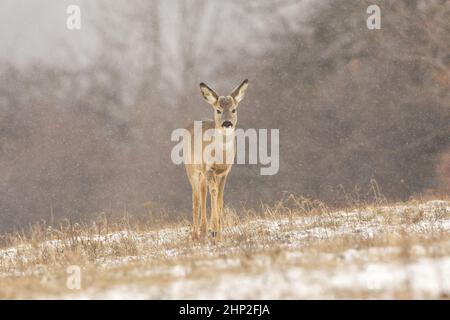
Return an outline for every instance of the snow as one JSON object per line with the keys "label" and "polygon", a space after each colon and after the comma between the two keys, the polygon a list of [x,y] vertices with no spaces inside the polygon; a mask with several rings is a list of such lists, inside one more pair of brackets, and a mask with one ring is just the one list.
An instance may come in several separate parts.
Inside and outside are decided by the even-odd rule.
{"label": "snow", "polygon": [[[245,221],[225,231],[224,241],[214,244],[209,242],[197,243],[189,241],[189,227],[167,228],[143,233],[121,232],[89,238],[79,237],[84,241],[98,241],[108,245],[130,238],[138,249],[138,253],[134,255],[101,257],[94,261],[95,268],[107,274],[117,273],[114,279],[119,279],[124,271],[127,275],[126,282],[114,282],[100,289],[94,285],[87,284],[84,290],[72,292],[61,297],[68,299],[269,299],[299,298],[304,299],[351,297],[405,298],[422,298],[448,296],[450,292],[450,259],[448,255],[450,244],[450,203],[445,201],[430,201],[425,203],[378,207],[348,212],[341,211],[318,215],[262,218]],[[2,264],[14,263],[18,258],[22,261],[33,261],[33,246],[21,245],[16,247],[0,250],[0,260]],[[430,244],[418,242],[405,249],[397,244],[378,242],[374,240],[381,237],[402,236],[403,233],[432,240],[438,235],[442,236],[441,241]],[[46,265],[22,271],[12,270],[0,273],[0,277],[21,277],[32,274],[45,275]],[[56,250],[63,244],[56,239],[39,244],[40,249]],[[332,243],[346,240],[342,246],[335,247],[330,251],[313,246],[323,243]],[[372,245],[361,248],[357,241],[373,241]],[[44,294],[39,298],[55,298]]]}
{"label": "snow", "polygon": [[256,297],[263,299],[273,299],[296,298],[304,299],[331,298],[336,298],[335,293],[343,290],[377,292],[383,291],[385,298],[395,298],[395,290],[407,283],[411,288],[411,298],[417,299],[424,298],[437,293],[444,294],[450,294],[450,258],[434,259],[423,259],[411,264],[378,263],[361,266],[354,265],[336,270],[331,273],[320,269],[310,271],[297,267],[293,267],[286,270],[271,266],[261,273],[239,274],[227,273],[220,277],[209,279],[198,279],[187,277],[190,272],[189,268],[176,267],[165,271],[176,275],[176,280],[168,282],[163,288],[159,286],[119,285],[102,292],[89,291],[78,295],[70,295],[65,298],[88,299],[230,299],[252,299]]}

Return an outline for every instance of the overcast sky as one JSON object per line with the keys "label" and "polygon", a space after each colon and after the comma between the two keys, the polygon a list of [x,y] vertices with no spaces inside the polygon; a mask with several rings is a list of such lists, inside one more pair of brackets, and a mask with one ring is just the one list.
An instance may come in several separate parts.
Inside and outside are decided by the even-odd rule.
{"label": "overcast sky", "polygon": [[[99,22],[99,6],[106,5],[110,8],[119,7],[125,4],[125,2],[113,0],[1,0],[0,5],[0,59],[12,61],[21,66],[36,62],[53,63],[61,64],[74,63],[71,59],[76,59],[75,63],[87,63],[95,51],[96,43],[94,24]],[[69,31],[66,27],[67,14],[65,9],[72,4],[80,5],[82,20],[82,31]],[[223,27],[230,29],[226,34],[235,46],[244,45],[251,45],[254,41],[245,42],[238,26],[233,23],[229,23]],[[176,0],[161,1],[165,7],[166,34],[175,25],[171,15],[171,9],[167,10],[170,6],[176,4]],[[292,20],[300,20],[305,5],[312,0],[299,1],[299,6],[293,10],[287,10],[286,14],[290,14]],[[223,10],[227,3],[217,3],[217,10]]]}
{"label": "overcast sky", "polygon": [[[0,41],[1,39],[0,59],[12,59],[20,64],[33,61],[45,61],[60,62],[64,61],[64,53],[63,44],[70,48],[75,46],[81,49],[80,52],[84,52],[88,54],[94,47],[95,38],[91,36],[89,31],[92,31],[91,19],[96,10],[92,2],[84,0],[79,1],[75,0],[1,0],[0,5]],[[67,17],[66,10],[69,4],[79,4],[82,8],[82,12],[83,32],[76,32],[67,30],[66,25],[66,21]]]}

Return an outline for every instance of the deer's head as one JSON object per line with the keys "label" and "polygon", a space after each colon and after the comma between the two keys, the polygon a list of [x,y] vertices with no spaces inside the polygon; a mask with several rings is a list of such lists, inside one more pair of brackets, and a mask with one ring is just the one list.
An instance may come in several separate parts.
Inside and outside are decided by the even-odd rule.
{"label": "deer's head", "polygon": [[215,125],[216,129],[220,129],[226,132],[231,132],[235,129],[237,121],[237,107],[244,97],[246,91],[248,87],[248,80],[244,80],[242,84],[237,87],[227,96],[220,96],[212,89],[203,83],[200,84],[200,88],[204,98],[214,109],[214,115]]}

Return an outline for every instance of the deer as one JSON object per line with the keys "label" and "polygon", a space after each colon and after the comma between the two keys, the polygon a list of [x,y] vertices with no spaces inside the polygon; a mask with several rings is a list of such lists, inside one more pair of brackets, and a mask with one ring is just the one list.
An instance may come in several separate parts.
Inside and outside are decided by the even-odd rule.
{"label": "deer", "polygon": [[[222,227],[223,196],[227,177],[231,170],[236,151],[235,132],[237,121],[237,107],[243,99],[248,86],[248,80],[246,79],[227,96],[220,96],[212,89],[203,82],[199,86],[204,99],[212,106],[214,114],[214,120],[205,120],[201,121],[201,128],[200,132],[195,132],[195,123],[186,128],[192,138],[196,134],[204,135],[206,131],[213,131],[218,137],[224,137],[221,142],[219,139],[201,140],[201,148],[195,148],[193,144],[194,139],[191,139],[191,146],[188,152],[191,160],[197,156],[200,161],[191,161],[185,162],[187,176],[192,188],[192,205],[193,215],[192,238],[197,241],[200,235],[203,239],[208,232],[208,224],[206,208],[207,196],[209,190],[211,209],[209,231],[214,241],[221,239]],[[232,161],[209,161],[204,157],[205,149],[211,147],[212,143],[215,148],[213,153],[218,153],[223,152],[221,159],[232,159]]]}

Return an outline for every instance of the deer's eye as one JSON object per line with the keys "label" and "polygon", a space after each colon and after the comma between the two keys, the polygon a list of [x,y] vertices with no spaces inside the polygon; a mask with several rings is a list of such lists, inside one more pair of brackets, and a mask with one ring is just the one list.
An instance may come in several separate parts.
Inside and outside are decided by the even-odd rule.
{"label": "deer's eye", "polygon": [[216,110],[217,112],[217,114],[221,114],[222,112],[220,110]]}
{"label": "deer's eye", "polygon": [[236,109],[234,109],[233,108],[232,113],[236,113]]}

